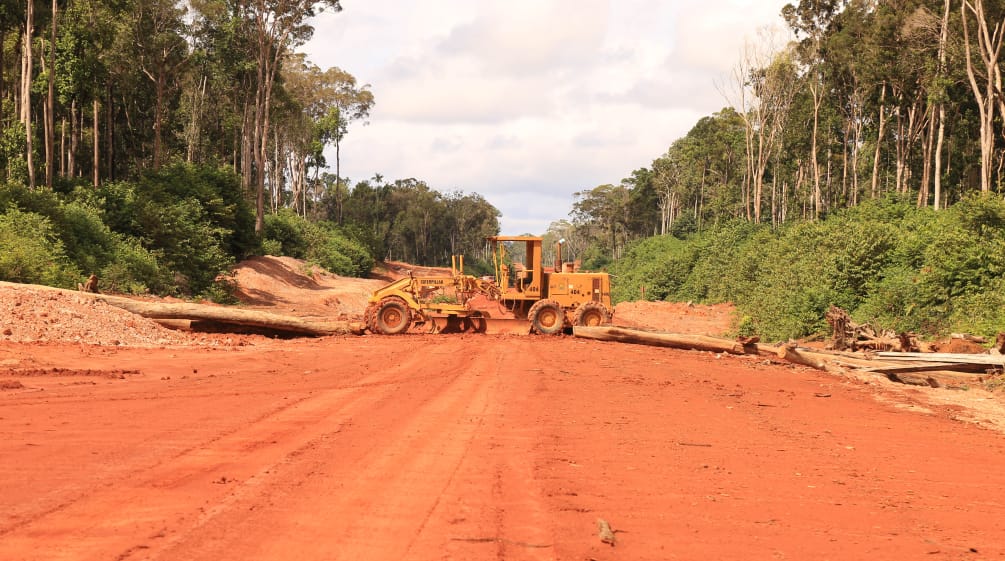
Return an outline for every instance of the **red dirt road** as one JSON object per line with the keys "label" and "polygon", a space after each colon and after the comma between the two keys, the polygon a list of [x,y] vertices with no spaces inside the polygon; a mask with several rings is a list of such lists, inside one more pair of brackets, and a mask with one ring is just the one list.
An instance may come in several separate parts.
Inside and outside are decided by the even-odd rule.
{"label": "red dirt road", "polygon": [[[957,419],[966,415],[959,407],[932,405],[929,390],[902,389],[744,358],[581,340],[575,338],[406,335],[283,341],[256,340],[252,346],[137,349],[64,344],[0,343],[0,381],[12,381],[0,396],[0,560],[137,560],[632,559],[999,559],[1005,557],[1003,433]],[[596,520],[603,517],[618,532],[614,548],[598,540]]]}

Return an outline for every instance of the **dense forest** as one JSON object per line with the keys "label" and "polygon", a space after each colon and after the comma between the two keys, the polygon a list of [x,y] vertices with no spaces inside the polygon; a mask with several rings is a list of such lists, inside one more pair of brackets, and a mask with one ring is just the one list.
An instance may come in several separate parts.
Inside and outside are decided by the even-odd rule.
{"label": "dense forest", "polygon": [[[256,253],[281,253],[306,258],[344,274],[365,274],[374,257],[441,264],[452,254],[479,254],[484,236],[497,233],[499,212],[480,195],[440,191],[415,178],[388,180],[379,175],[351,184],[340,173],[340,148],[353,127],[365,124],[376,96],[343,68],[320,69],[295,50],[312,36],[311,19],[323,10],[341,11],[338,0],[247,1],[243,0],[75,0],[17,1],[0,4],[0,278],[74,286],[75,278],[96,272],[110,289],[221,296],[216,278],[237,260]],[[334,161],[326,160],[326,149],[334,149]]]}
{"label": "dense forest", "polygon": [[893,194],[911,199],[918,208],[943,209],[974,192],[1001,194],[1005,178],[1005,109],[1000,62],[1005,23],[1005,4],[980,0],[804,0],[785,6],[781,15],[795,39],[783,42],[767,33],[744,49],[731,77],[718,86],[728,106],[699,120],[685,136],[672,142],[666,152],[616,184],[605,184],[579,192],[569,222],[555,224],[556,231],[574,226],[601,249],[595,255],[616,260],[631,241],[656,235],[684,236],[734,219],[777,226],[788,222],[823,219],[834,211]]}
{"label": "dense forest", "polygon": [[[733,73],[718,84],[725,108],[699,121],[648,164],[641,162],[620,181],[578,191],[568,217],[553,223],[545,236],[566,239],[566,250],[590,268],[616,271],[620,298],[640,298],[642,285],[650,285],[646,297],[736,301],[745,315],[740,323],[783,338],[814,331],[828,304],[841,303],[864,319],[915,317],[913,328],[941,331],[961,317],[959,301],[987,294],[1002,269],[1002,192],[1005,170],[1005,103],[1000,64],[1005,26],[1005,4],[980,0],[798,0],[779,14],[787,33],[764,33],[739,53]],[[245,256],[267,253],[301,256],[344,274],[365,274],[375,259],[399,259],[421,264],[445,264],[452,254],[465,253],[473,264],[484,250],[482,238],[499,232],[499,211],[479,195],[441,191],[417,178],[351,180],[341,176],[340,149],[368,119],[380,96],[343,68],[320,69],[296,50],[312,36],[311,20],[322,10],[341,11],[340,0],[50,0],[15,0],[0,7],[0,278],[71,286],[93,271],[119,290],[223,296],[220,273]],[[771,315],[756,297],[785,269],[753,257],[760,252],[787,251],[780,264],[833,265],[834,275],[785,275],[788,305],[775,293]],[[742,272],[742,291],[698,287],[694,274],[731,278],[725,269]],[[942,276],[925,278],[929,300],[911,302],[912,283],[937,269]]]}

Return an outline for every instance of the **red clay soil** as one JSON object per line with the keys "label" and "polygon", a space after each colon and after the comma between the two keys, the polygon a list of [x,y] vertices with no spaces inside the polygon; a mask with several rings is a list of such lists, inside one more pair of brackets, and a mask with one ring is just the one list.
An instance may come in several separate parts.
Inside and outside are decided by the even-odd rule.
{"label": "red clay soil", "polygon": [[[1002,409],[998,398],[980,389],[918,389],[766,362],[763,358],[727,356],[559,337],[460,335],[361,336],[278,341],[258,336],[213,337],[174,334],[184,340],[144,346],[60,340],[17,342],[12,327],[0,353],[0,560],[133,560],[632,559],[997,559],[1005,557]],[[643,303],[618,309],[616,318],[656,327],[718,334],[728,329],[729,309]],[[260,298],[300,309],[289,292],[296,278],[253,286]],[[33,319],[0,310],[0,329]],[[614,528],[615,545],[600,541],[598,518]],[[333,296],[311,284],[296,289]]]}

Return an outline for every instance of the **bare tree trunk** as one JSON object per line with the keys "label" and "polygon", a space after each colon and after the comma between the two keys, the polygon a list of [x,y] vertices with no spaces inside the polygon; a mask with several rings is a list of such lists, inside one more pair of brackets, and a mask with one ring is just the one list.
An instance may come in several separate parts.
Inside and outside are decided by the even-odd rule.
{"label": "bare tree trunk", "polygon": [[[42,108],[43,140],[45,179],[45,184],[47,189],[51,190],[52,186],[52,164],[54,156],[53,151],[54,146],[53,142],[54,128],[52,110],[53,110],[51,94],[52,96],[54,91],[50,90],[47,94]],[[47,73],[50,78],[54,75],[50,70],[50,65],[49,60],[43,53],[39,58],[41,62],[43,73]]]}
{"label": "bare tree trunk", "polygon": [[932,174],[932,160],[933,156],[936,132],[935,127],[935,107],[929,107],[928,109],[931,113],[929,117],[927,132],[923,146],[923,168],[921,181],[918,194],[917,205],[920,208],[926,207],[928,204]]}
{"label": "bare tree trunk", "polygon": [[[0,100],[6,99],[6,85],[4,73],[4,70],[6,66],[5,53],[5,49],[0,47]],[[6,29],[0,26],[0,46],[5,45],[6,39]]]}
{"label": "bare tree trunk", "polygon": [[249,103],[245,100],[243,115],[241,132],[239,142],[239,157],[235,158],[235,168],[239,162],[242,181],[242,186],[246,193],[251,193],[253,180],[253,171],[254,137],[255,133],[252,127],[252,109]]}
{"label": "bare tree trunk", "polygon": [[[253,180],[255,192],[255,202],[256,214],[255,231],[260,234],[264,228],[264,215],[265,209],[264,190],[265,176],[264,163],[265,159],[264,148],[265,140],[262,132],[264,96],[264,64],[259,64],[257,72],[256,91],[254,114],[254,120],[252,136],[252,155],[254,159]],[[260,50],[264,51],[265,47],[260,45]]]}
{"label": "bare tree trunk", "polygon": [[77,176],[76,162],[76,158],[80,140],[82,115],[79,114],[76,98],[71,101],[70,134],[70,148],[67,157],[67,175],[72,178]]}
{"label": "bare tree trunk", "polygon": [[871,197],[874,199],[878,197],[879,193],[878,178],[879,180],[879,167],[881,152],[881,147],[884,135],[886,123],[886,113],[885,102],[887,87],[885,83],[882,86],[879,113],[879,124],[874,155],[872,176],[871,189]]}
{"label": "bare tree trunk", "polygon": [[[945,135],[945,103],[941,100],[938,106],[938,132],[935,151],[934,174],[934,208],[937,210],[941,209],[942,201],[942,154]],[[941,29],[938,55],[939,59],[939,76],[943,75],[946,70],[946,47],[948,40],[948,32],[951,4],[951,0],[944,0],[944,10]]]}
{"label": "bare tree trunk", "polygon": [[46,123],[46,185],[51,191],[53,184],[53,179],[55,172],[54,130],[55,126],[55,72],[56,54],[57,20],[58,11],[57,0],[52,0],[52,5],[50,47],[50,70],[48,74],[47,116]]}
{"label": "bare tree trunk", "polygon": [[100,145],[99,122],[99,101],[96,97],[93,101],[93,117],[92,121],[93,125],[93,187],[98,188],[100,184],[100,178],[99,174],[100,166]]}
{"label": "bare tree trunk", "polygon": [[33,153],[34,149],[33,142],[31,111],[31,88],[33,69],[32,32],[34,25],[34,2],[29,0],[26,7],[25,32],[22,47],[23,51],[22,64],[21,105],[21,121],[25,127],[26,143],[26,157],[30,188],[34,189],[36,185]]}
{"label": "bare tree trunk", "polygon": [[846,122],[843,136],[842,149],[842,166],[841,189],[841,196],[845,205],[848,206],[852,198],[849,192],[849,147],[851,143],[851,122]]}
{"label": "bare tree trunk", "polygon": [[784,180],[782,184],[781,195],[781,207],[779,215],[779,223],[784,224],[787,218],[787,206],[788,182]]}
{"label": "bare tree trunk", "polygon": [[110,180],[116,179],[115,172],[114,127],[114,111],[115,107],[112,86],[110,82],[106,88],[107,107],[104,113],[105,125],[103,133],[105,140],[105,177]]}
{"label": "bare tree trunk", "polygon": [[207,78],[204,74],[199,85],[193,95],[190,124],[187,136],[186,162],[193,163],[195,159],[196,146],[198,145],[201,134],[201,124],[203,107],[207,82]]}
{"label": "bare tree trunk", "polygon": [[162,156],[162,136],[163,108],[166,83],[166,76],[165,63],[161,62],[158,66],[156,78],[154,78],[155,86],[154,131],[153,163],[152,164],[155,171],[160,169]]}
{"label": "bare tree trunk", "polygon": [[819,219],[821,206],[820,172],[817,151],[818,123],[819,119],[819,112],[822,101],[820,86],[815,80],[815,76],[811,78],[810,90],[813,100],[813,121],[811,137],[811,169],[813,176],[813,183],[814,187],[813,198],[814,211],[813,216],[814,220]]}
{"label": "bare tree trunk", "polygon": [[59,162],[59,171],[60,177],[65,178],[66,176],[66,157],[65,159],[66,151],[66,118],[62,116],[61,120],[60,139]]}
{"label": "bare tree trunk", "polygon": [[776,228],[778,224],[777,220],[778,206],[778,186],[777,184],[778,176],[777,172],[778,168],[777,156],[774,160],[771,190],[771,199],[770,203],[771,211],[771,224],[773,228]]}
{"label": "bare tree trunk", "polygon": [[853,106],[853,117],[854,123],[852,129],[854,133],[852,148],[852,204],[857,205],[859,201],[860,190],[859,179],[859,172],[860,146],[863,134],[863,120],[862,116],[863,108],[863,104],[861,101],[861,92],[857,86],[856,87],[854,96],[855,100]]}
{"label": "bare tree trunk", "polygon": [[[991,178],[994,155],[995,85],[996,74],[999,74],[999,57],[1002,47],[1002,41],[1005,30],[1001,23],[995,25],[994,32],[990,31],[982,0],[964,0],[961,4],[961,17],[963,25],[967,75],[979,110],[980,120],[981,169],[980,183],[982,192],[989,192],[991,188]],[[983,88],[978,83],[978,77],[974,67],[967,13],[968,9],[974,16],[977,24],[976,32],[978,45],[978,53],[984,65],[985,81]]]}

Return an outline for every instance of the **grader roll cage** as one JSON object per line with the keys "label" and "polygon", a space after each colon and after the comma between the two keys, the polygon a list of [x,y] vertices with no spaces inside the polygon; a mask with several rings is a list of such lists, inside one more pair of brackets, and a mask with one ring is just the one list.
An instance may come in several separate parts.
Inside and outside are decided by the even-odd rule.
{"label": "grader roll cage", "polygon": [[[613,314],[608,273],[580,272],[575,263],[562,261],[562,240],[556,246],[556,259],[553,267],[542,267],[542,238],[531,236],[493,236],[486,239],[493,256],[494,276],[481,278],[465,274],[463,256],[452,257],[450,276],[417,276],[410,274],[375,291],[369,299],[363,321],[371,333],[394,335],[413,329],[437,333],[468,332],[495,333],[526,333],[557,334],[574,325],[595,326],[609,324]],[[512,248],[522,244],[524,250],[522,261],[511,261]],[[475,303],[495,303],[495,310],[491,306],[473,307]]]}

